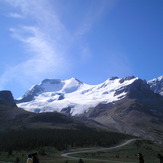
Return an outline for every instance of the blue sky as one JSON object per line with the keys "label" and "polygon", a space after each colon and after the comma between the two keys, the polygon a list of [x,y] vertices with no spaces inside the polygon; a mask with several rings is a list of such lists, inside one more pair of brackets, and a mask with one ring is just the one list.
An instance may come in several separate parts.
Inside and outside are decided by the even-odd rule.
{"label": "blue sky", "polygon": [[158,77],[163,75],[163,0],[35,0],[0,0],[0,49],[1,47],[0,56],[0,90],[11,90],[15,98],[22,96],[32,85],[40,83],[44,78],[53,78],[66,79],[74,77],[88,84],[98,84],[103,82],[110,77],[114,76],[123,77],[133,75],[148,80]]}

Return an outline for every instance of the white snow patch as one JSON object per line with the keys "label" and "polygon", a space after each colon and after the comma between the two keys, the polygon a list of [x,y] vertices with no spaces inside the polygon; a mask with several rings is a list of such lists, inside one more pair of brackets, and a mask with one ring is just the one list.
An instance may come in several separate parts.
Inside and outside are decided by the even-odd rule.
{"label": "white snow patch", "polygon": [[[71,114],[74,115],[78,115],[88,111],[90,109],[89,108],[97,106],[100,103],[108,103],[116,101],[121,99],[125,97],[126,93],[127,92],[123,92],[120,94],[115,96],[115,92],[120,89],[126,86],[131,84],[136,80],[139,78],[134,78],[130,80],[127,80],[122,83],[119,83],[120,79],[111,80],[109,79],[104,82],[104,83],[96,85],[90,85],[82,83],[82,84],[74,78],[70,78],[72,79],[62,81],[56,85],[56,84],[45,83],[41,85],[44,89],[44,92],[35,97],[33,101],[16,104],[20,107],[28,111],[35,112],[35,111],[44,112],[52,112],[54,111],[61,112],[63,108],[71,107]],[[61,96],[65,96],[64,97],[59,100],[60,95]]]}

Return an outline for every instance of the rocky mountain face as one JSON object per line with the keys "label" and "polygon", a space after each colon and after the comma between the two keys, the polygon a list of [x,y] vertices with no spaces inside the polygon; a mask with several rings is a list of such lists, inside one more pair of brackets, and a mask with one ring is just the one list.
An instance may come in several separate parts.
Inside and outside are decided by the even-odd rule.
{"label": "rocky mountain face", "polygon": [[149,81],[148,80],[148,84],[150,85],[151,90],[152,90],[156,93],[158,93],[163,96],[163,76],[160,76],[160,77],[153,79]]}
{"label": "rocky mountain face", "polygon": [[5,105],[13,107],[17,107],[13,97],[11,91],[6,91],[8,90],[4,91],[0,91],[0,105]]}
{"label": "rocky mountain face", "polygon": [[121,100],[117,101],[113,103],[104,104],[100,104],[94,108],[91,108],[87,113],[82,115],[84,117],[94,120],[115,130],[134,135],[143,137],[149,139],[157,140],[161,142],[163,141],[163,98],[161,95],[154,93],[146,82],[140,79],[138,80],[137,80],[127,87],[127,93],[125,97]]}

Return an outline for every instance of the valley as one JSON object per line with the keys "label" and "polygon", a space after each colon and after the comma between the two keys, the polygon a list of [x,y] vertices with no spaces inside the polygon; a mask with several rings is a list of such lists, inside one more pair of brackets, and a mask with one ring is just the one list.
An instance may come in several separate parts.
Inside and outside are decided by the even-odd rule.
{"label": "valley", "polygon": [[[158,153],[159,153],[163,154],[162,147],[162,146],[153,143],[149,141],[143,140],[136,140],[134,141],[130,141],[130,143],[121,144],[121,146],[117,145],[115,147],[111,148],[102,148],[98,147],[91,149],[93,148],[74,148],[69,151],[57,151],[54,147],[43,147],[39,149],[27,150],[21,150],[17,151],[17,150],[12,151],[12,155],[9,155],[9,152],[1,151],[0,154],[0,160],[4,163],[15,162],[16,158],[20,158],[20,162],[26,162],[26,155],[31,152],[35,152],[37,150],[39,153],[39,158],[42,163],[66,163],[64,162],[73,163],[78,163],[80,159],[85,163],[104,163],[102,162],[111,163],[124,163],[122,162],[129,163],[134,163],[138,162],[137,153],[141,152],[144,156],[145,161],[151,163],[156,163],[160,160],[156,157]],[[64,152],[69,152],[70,156],[66,157],[68,154]]]}
{"label": "valley", "polygon": [[[154,0],[143,1],[133,0],[0,0],[0,18],[1,22],[0,31],[0,57],[0,163],[135,163],[139,162],[143,163],[143,156],[146,163],[158,163],[163,157],[163,48],[162,44],[163,40],[163,0],[154,1]],[[36,159],[38,155],[40,162]]]}

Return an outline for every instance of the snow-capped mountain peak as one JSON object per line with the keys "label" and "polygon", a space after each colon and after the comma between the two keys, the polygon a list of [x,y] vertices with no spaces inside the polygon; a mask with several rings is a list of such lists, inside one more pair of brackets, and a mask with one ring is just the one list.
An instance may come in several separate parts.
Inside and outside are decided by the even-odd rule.
{"label": "snow-capped mountain peak", "polygon": [[163,75],[161,76],[157,77],[159,78],[155,78],[153,79],[148,81],[148,83],[152,83],[158,81],[158,82],[163,81]]}
{"label": "snow-capped mountain peak", "polygon": [[163,79],[163,75],[159,77],[158,76],[158,81],[162,81]]}
{"label": "snow-capped mountain peak", "polygon": [[127,91],[126,87],[130,85],[139,78],[131,77],[122,78],[122,79],[115,77],[113,77],[100,84],[96,85],[90,85],[83,83],[77,79],[73,78],[65,80],[55,79],[47,79],[43,80],[40,84],[34,86],[23,96],[19,99],[17,99],[17,105],[22,108],[29,111],[36,112],[53,112],[53,111],[70,113],[70,114],[74,115],[81,114],[88,111],[90,107],[91,108],[96,106],[100,103],[108,103],[120,100],[126,96]]}
{"label": "snow-capped mountain peak", "polygon": [[156,93],[158,93],[163,96],[163,75],[159,77],[151,80],[149,82],[148,80],[148,84],[150,85],[151,90],[152,90]]}
{"label": "snow-capped mountain peak", "polygon": [[46,79],[42,81],[39,85],[42,91],[45,92],[50,92],[65,91],[66,93],[74,91],[78,89],[78,87],[83,83],[79,81],[79,80],[75,78],[71,78],[66,80],[54,79]]}
{"label": "snow-capped mountain peak", "polygon": [[56,92],[60,93],[64,92],[65,93],[69,93],[77,90],[83,83],[77,79],[75,78],[71,78],[66,80],[56,79],[47,79],[43,80],[40,84],[32,86],[23,96],[17,99],[18,104],[20,102],[27,102],[32,100],[39,95],[46,92]]}
{"label": "snow-capped mountain peak", "polygon": [[61,91],[62,92],[66,93],[70,93],[76,91],[83,83],[77,79],[76,78],[72,78],[64,81],[64,85]]}

